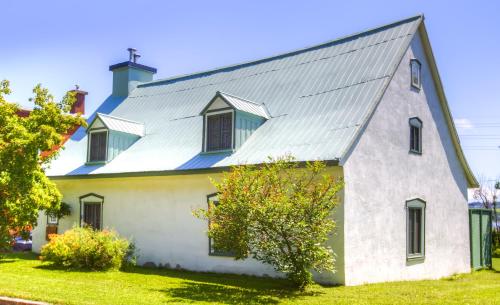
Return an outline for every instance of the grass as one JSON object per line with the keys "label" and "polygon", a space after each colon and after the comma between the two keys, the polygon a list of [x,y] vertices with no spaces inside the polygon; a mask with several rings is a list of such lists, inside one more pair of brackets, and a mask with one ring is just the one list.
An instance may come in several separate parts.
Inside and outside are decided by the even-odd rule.
{"label": "grass", "polygon": [[[67,271],[58,269],[49,264],[40,262],[33,254],[27,253],[7,254],[0,262],[0,295],[44,301],[56,304],[140,305],[175,304],[305,304],[451,304],[500,304],[500,271],[484,270],[434,281],[398,282],[349,287],[324,287],[316,285],[301,293],[293,291],[286,281],[242,276],[140,268],[131,268],[124,271],[102,272]],[[494,259],[494,268],[500,270],[500,259]]]}

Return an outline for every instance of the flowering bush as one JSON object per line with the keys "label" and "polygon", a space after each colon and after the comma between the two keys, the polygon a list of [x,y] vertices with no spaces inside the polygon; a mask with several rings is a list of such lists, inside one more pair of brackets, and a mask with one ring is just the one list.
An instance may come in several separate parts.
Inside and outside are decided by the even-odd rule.
{"label": "flowering bush", "polygon": [[115,269],[119,269],[125,261],[126,264],[131,261],[133,257],[133,245],[127,240],[121,237],[114,231],[105,230],[101,231],[94,230],[91,228],[82,228],[76,227],[60,235],[51,235],[50,242],[41,248],[41,259],[44,261],[49,261],[57,265],[68,268],[77,269],[106,270]]}

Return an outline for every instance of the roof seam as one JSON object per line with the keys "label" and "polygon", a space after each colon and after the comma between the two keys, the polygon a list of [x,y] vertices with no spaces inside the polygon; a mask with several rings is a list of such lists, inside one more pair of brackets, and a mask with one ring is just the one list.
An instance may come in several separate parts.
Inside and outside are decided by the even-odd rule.
{"label": "roof seam", "polygon": [[340,87],[335,88],[333,89],[315,93],[307,95],[300,96],[299,98],[302,99],[310,97],[328,93],[339,90],[345,89],[351,87],[352,87],[370,82],[380,80],[391,76],[389,75],[384,75],[384,76],[367,80],[365,81],[355,83]]}

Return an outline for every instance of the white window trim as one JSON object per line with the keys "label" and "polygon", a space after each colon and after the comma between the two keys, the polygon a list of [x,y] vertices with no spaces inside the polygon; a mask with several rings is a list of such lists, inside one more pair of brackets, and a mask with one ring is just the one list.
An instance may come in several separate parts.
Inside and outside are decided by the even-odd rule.
{"label": "white window trim", "polygon": [[[103,129],[101,129],[89,130],[87,137],[88,138],[87,153],[87,163],[100,163],[107,162],[108,156],[109,133],[109,130],[105,128]],[[91,153],[90,154],[91,146],[91,134],[94,133],[98,133],[100,132],[106,132],[106,136],[105,155],[105,159],[101,161],[90,161],[90,157]]]}
{"label": "white window trim", "polygon": [[207,127],[208,121],[207,117],[209,116],[222,114],[227,113],[231,113],[232,122],[231,139],[231,149],[234,149],[234,145],[235,115],[235,111],[232,109],[228,110],[226,110],[214,111],[209,113],[205,113],[204,118],[204,136],[203,151],[206,152],[218,152],[216,151],[207,151],[207,144],[208,138],[207,133],[208,135],[208,129]]}

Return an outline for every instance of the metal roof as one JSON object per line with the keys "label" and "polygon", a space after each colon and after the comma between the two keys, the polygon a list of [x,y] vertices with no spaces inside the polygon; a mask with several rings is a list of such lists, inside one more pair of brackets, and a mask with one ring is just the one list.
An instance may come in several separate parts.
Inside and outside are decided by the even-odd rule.
{"label": "metal roof", "polygon": [[112,130],[140,136],[144,136],[144,125],[145,124],[125,119],[104,114],[100,113],[96,113],[96,119],[99,118],[108,129]]}
{"label": "metal roof", "polygon": [[[125,100],[112,96],[105,101],[99,110],[117,117],[144,123],[147,134],[107,164],[99,166],[86,166],[86,136],[83,131],[77,131],[48,171],[49,176],[94,175],[172,171],[178,172],[186,170],[220,168],[241,163],[254,164],[265,162],[269,156],[294,155],[298,161],[317,160],[340,160],[346,153],[378,103],[421,21],[423,16],[416,16],[398,22],[308,48],[256,61],[209,71],[140,84]],[[203,137],[203,119],[200,113],[218,91],[231,93],[225,97],[239,107],[250,107],[249,101],[263,103],[272,116],[250,136],[248,140],[235,152],[222,154],[201,154]]]}

